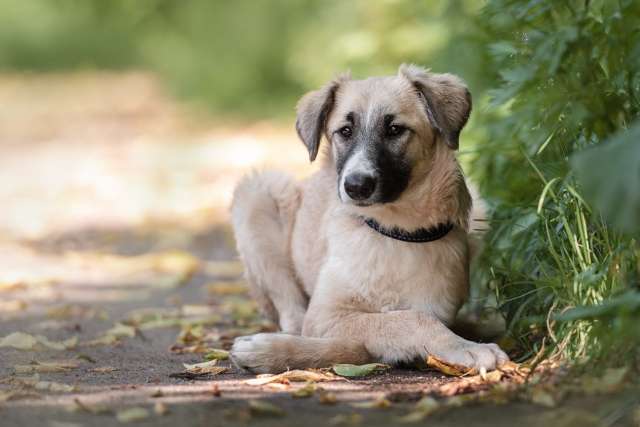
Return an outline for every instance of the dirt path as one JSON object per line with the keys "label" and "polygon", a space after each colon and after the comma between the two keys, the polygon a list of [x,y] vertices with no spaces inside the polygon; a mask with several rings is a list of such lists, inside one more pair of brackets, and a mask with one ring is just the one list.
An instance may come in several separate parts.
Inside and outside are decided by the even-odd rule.
{"label": "dirt path", "polygon": [[[187,119],[186,111],[164,97],[151,77],[142,74],[32,77],[10,76],[0,77],[0,309],[0,339],[18,332],[48,339],[17,337],[22,349],[0,347],[0,426],[108,426],[137,421],[141,425],[311,425],[389,425],[415,410],[415,402],[425,395],[437,395],[442,386],[457,381],[432,371],[395,369],[362,379],[338,379],[317,384],[325,390],[303,399],[291,395],[305,383],[254,385],[246,382],[255,376],[236,371],[227,360],[218,363],[228,370],[213,377],[185,378],[183,364],[200,363],[209,348],[227,349],[234,336],[274,328],[261,319],[247,294],[227,223],[226,208],[234,180],[253,167],[281,166],[297,174],[307,173],[306,159],[292,132],[263,124],[240,128],[207,125]],[[627,425],[636,399],[623,396],[567,398],[559,408],[516,402],[500,405],[493,401],[440,410],[421,422],[441,426],[476,425]],[[328,394],[336,398],[335,405],[320,402]],[[265,401],[276,405],[283,413],[259,405]],[[372,408],[352,406],[361,401]]]}

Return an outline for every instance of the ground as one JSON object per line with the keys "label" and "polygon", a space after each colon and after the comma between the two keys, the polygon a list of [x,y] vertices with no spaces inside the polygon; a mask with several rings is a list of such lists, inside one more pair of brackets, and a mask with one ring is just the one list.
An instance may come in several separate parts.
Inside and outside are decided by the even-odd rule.
{"label": "ground", "polygon": [[[90,74],[41,76],[16,75],[0,76],[0,339],[20,331],[17,347],[0,347],[0,425],[103,426],[134,422],[140,425],[325,425],[390,425],[416,410],[416,401],[430,394],[442,401],[442,387],[465,381],[436,371],[396,368],[362,378],[340,378],[316,384],[324,390],[304,399],[291,395],[305,383],[254,385],[247,382],[256,376],[236,370],[226,359],[217,364],[228,369],[216,375],[184,375],[184,364],[199,363],[210,349],[227,349],[235,336],[274,328],[260,317],[246,292],[228,223],[227,209],[234,181],[255,167],[279,167],[301,177],[312,169],[291,128],[265,123],[220,123],[166,97],[153,77],[142,73]],[[477,403],[444,408],[418,422],[438,425],[627,425],[639,399],[625,391],[605,396],[567,396],[559,402],[554,399],[479,399]],[[337,403],[326,405],[326,395],[334,396]],[[266,401],[283,411],[262,407]]]}

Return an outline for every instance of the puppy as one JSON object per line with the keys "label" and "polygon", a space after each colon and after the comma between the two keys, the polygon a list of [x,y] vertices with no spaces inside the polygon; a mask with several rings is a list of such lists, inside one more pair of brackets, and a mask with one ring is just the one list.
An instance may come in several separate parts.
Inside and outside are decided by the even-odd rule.
{"label": "puppy", "polygon": [[449,363],[490,370],[509,359],[497,345],[471,342],[454,334],[449,328],[468,293],[469,284],[471,196],[454,153],[471,110],[470,92],[458,77],[448,74],[434,74],[413,65],[403,65],[395,76],[354,80],[345,75],[306,95],[298,103],[296,129],[313,162],[316,158],[324,135],[328,143],[321,170],[299,184],[281,173],[265,172],[244,178],[236,188],[232,205],[232,220],[239,253],[245,265],[247,279],[264,313],[280,325],[282,333],[266,333],[237,338],[230,352],[235,365],[256,373],[275,372],[299,368],[324,367],[336,363],[401,362],[433,355]]}

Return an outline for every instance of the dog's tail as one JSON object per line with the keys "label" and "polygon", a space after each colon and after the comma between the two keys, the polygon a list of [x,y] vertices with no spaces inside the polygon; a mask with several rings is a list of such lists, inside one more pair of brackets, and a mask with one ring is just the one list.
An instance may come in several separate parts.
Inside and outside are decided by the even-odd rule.
{"label": "dog's tail", "polygon": [[317,338],[292,335],[281,333],[262,333],[249,336],[237,338],[230,352],[231,359],[237,367],[256,373],[277,373],[292,369],[321,368],[328,367],[338,363],[362,364],[372,362],[372,357],[362,343],[340,338]]}

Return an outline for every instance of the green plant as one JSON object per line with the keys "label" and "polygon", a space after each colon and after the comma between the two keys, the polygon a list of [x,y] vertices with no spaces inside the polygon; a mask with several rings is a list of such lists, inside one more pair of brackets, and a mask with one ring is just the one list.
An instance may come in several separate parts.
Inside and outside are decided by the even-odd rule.
{"label": "green plant", "polygon": [[[640,310],[638,282],[639,254],[634,236],[612,226],[583,196],[585,189],[590,193],[594,179],[578,181],[570,163],[571,156],[600,144],[616,132],[628,128],[640,113],[640,3],[628,0],[547,2],[532,0],[490,0],[480,19],[493,42],[489,47],[500,83],[490,93],[491,111],[484,116],[487,126],[484,144],[479,144],[472,163],[494,208],[487,248],[480,263],[480,275],[495,291],[500,308],[506,316],[511,334],[519,341],[526,357],[541,350],[544,342],[547,355],[560,355],[576,360],[595,360],[604,356],[615,359],[638,356],[639,334],[632,323],[640,321]],[[613,165],[601,165],[605,170],[615,171],[617,184],[629,180],[637,188],[638,171],[621,169]],[[637,201],[607,198],[608,203],[629,204],[627,224],[639,221]],[[590,155],[591,163],[580,171],[581,177],[604,177]],[[627,144],[638,145],[640,141],[628,139]],[[574,164],[588,164],[577,160]]]}

